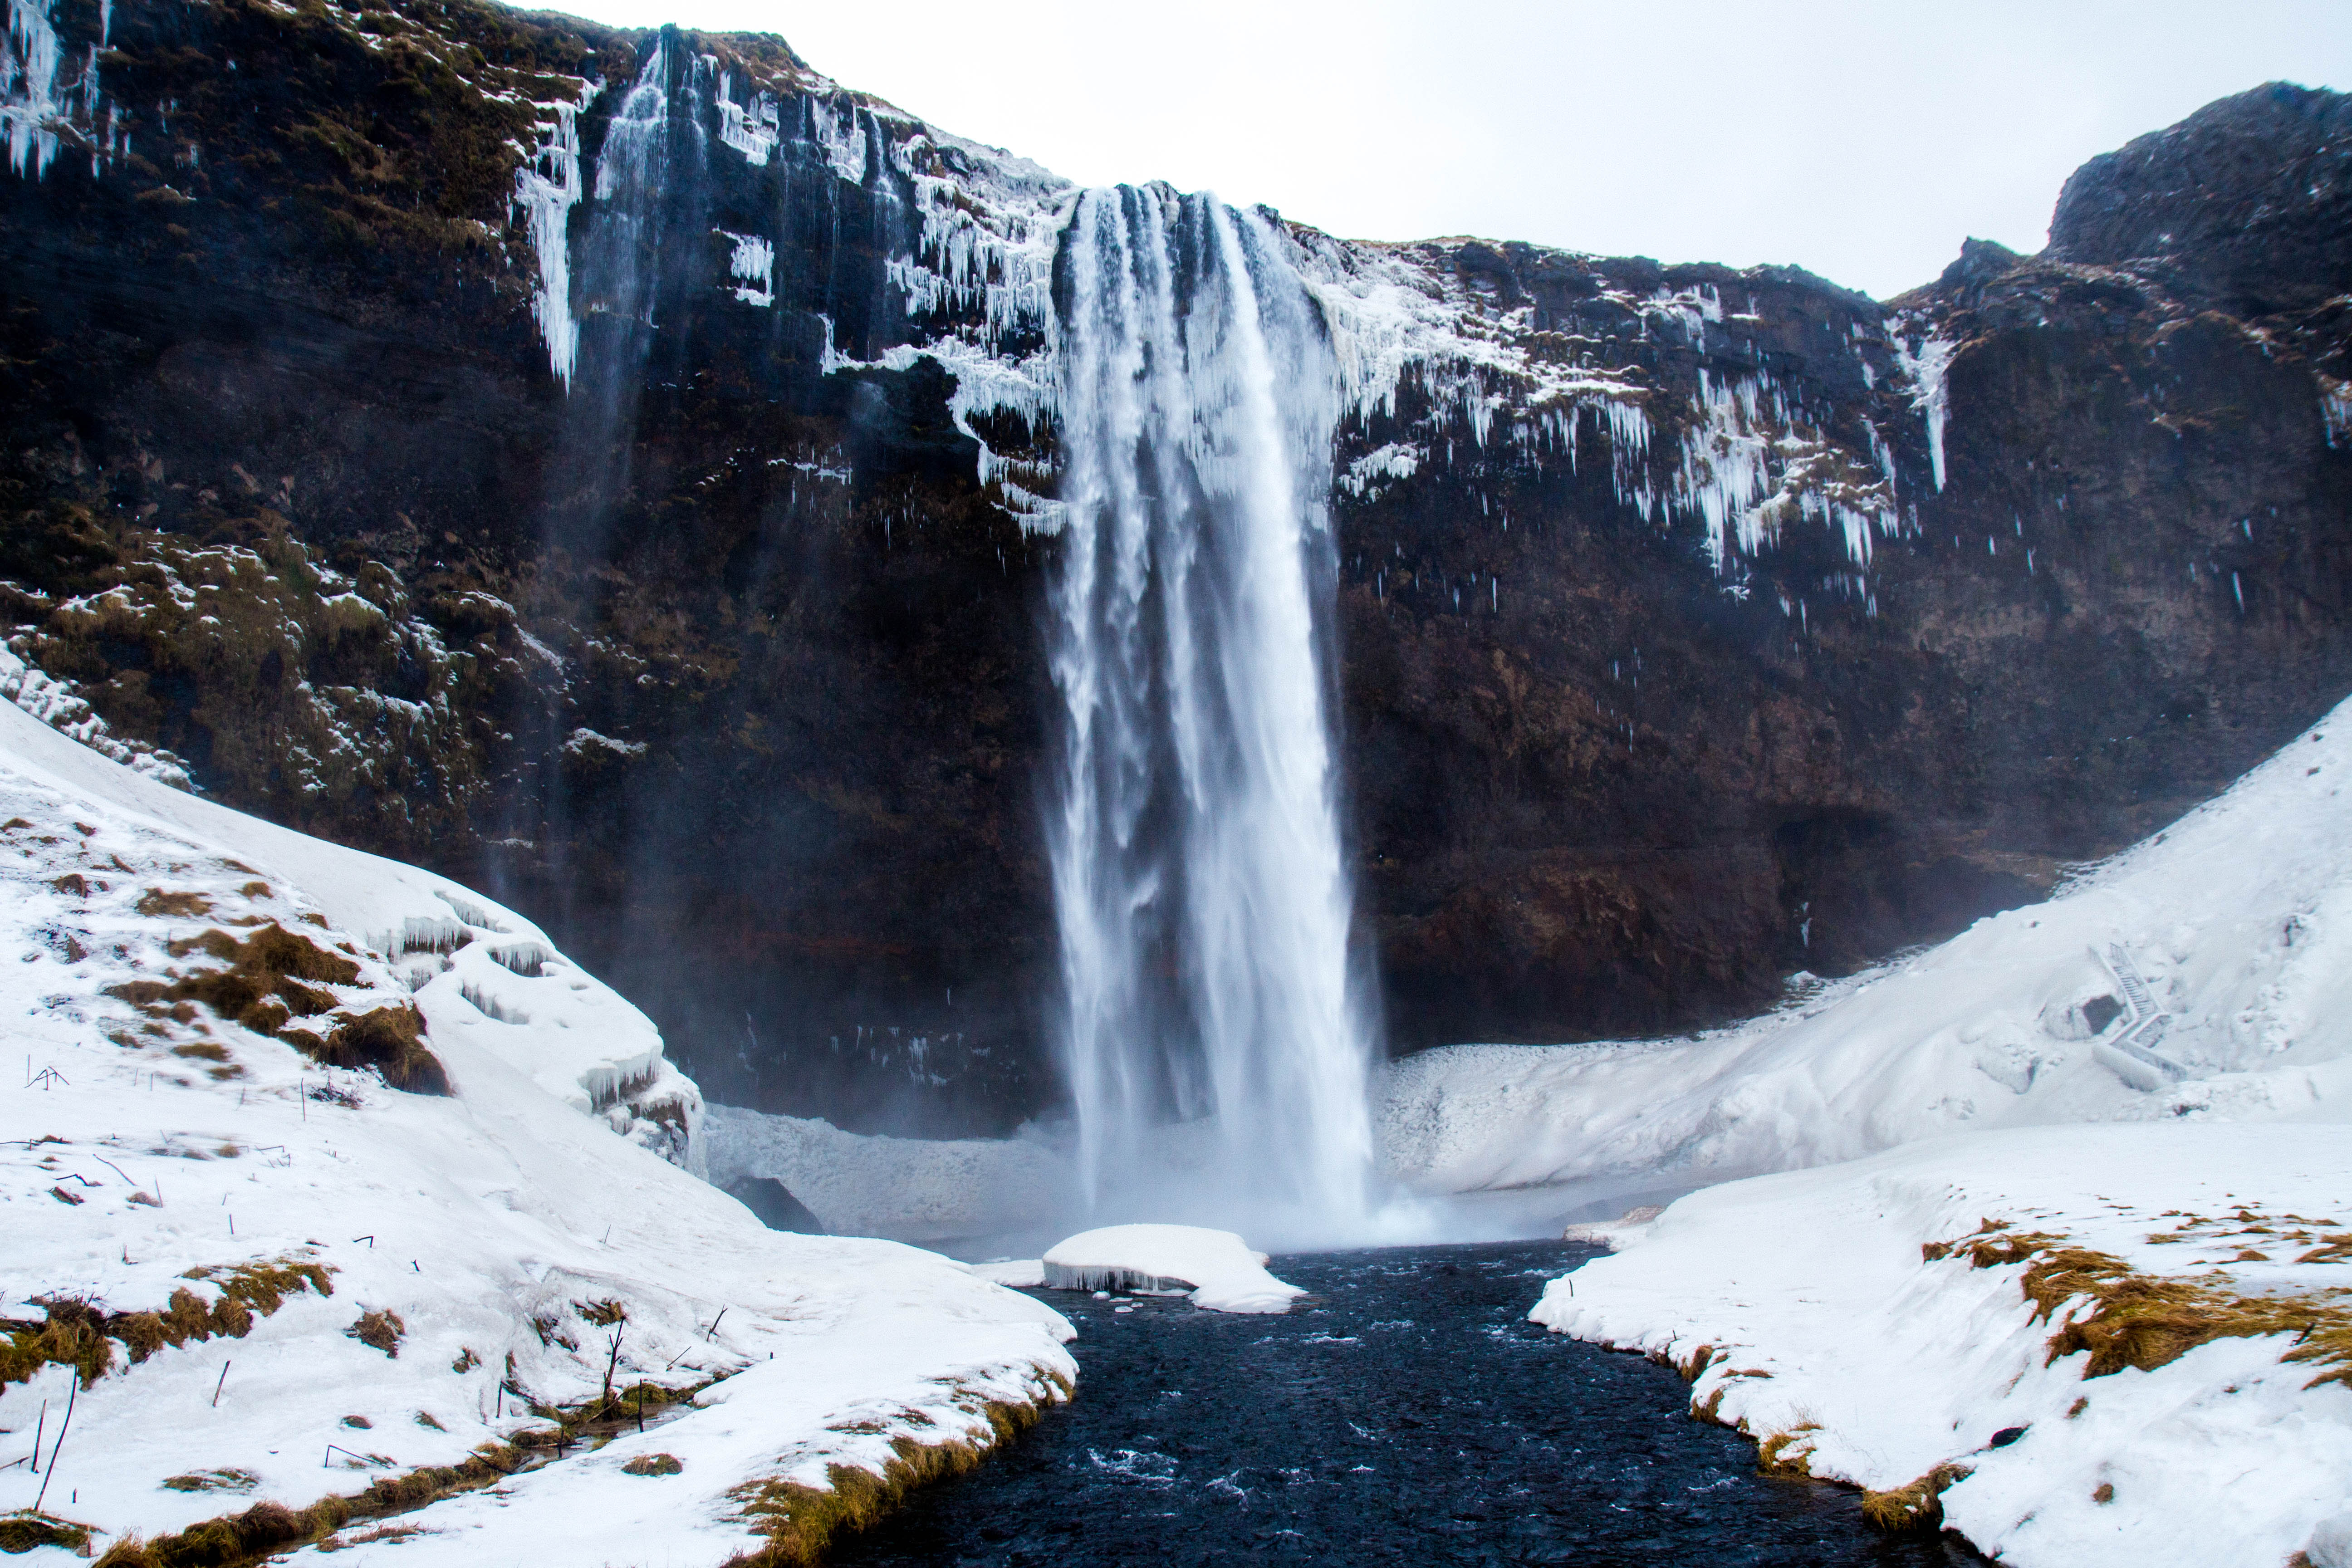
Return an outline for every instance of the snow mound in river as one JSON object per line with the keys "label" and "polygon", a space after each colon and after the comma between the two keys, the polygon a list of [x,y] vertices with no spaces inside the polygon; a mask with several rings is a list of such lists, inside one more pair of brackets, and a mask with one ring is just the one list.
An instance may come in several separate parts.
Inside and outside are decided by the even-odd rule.
{"label": "snow mound in river", "polygon": [[1283,1313],[1303,1291],[1273,1277],[1265,1268],[1268,1256],[1251,1249],[1241,1237],[1230,1232],[1177,1225],[1135,1224],[1093,1229],[1067,1238],[1045,1252],[1042,1280],[1047,1288],[1076,1289],[1121,1289],[1149,1292],[1188,1292],[1196,1305],[1210,1310],[1243,1313]]}
{"label": "snow mound in river", "polygon": [[2212,802],[2084,875],[2046,902],[1989,917],[1939,947],[1818,988],[1761,1019],[1684,1039],[1562,1047],[1466,1046],[1426,1052],[1392,1065],[1381,1080],[1381,1142],[1391,1170],[1423,1191],[1456,1192],[1661,1176],[1663,1187],[1839,1161],[1944,1133],[2023,1125],[2126,1121],[2342,1121],[2352,1118],[2352,711],[2342,706]]}
{"label": "snow mound in river", "polygon": [[[1692,1408],[1751,1433],[1774,1462],[1883,1491],[1940,1479],[1943,1519],[1985,1552],[2023,1568],[2127,1562],[2147,1568],[2286,1563],[2297,1551],[2333,1564],[2331,1533],[2352,1524],[2352,1304],[2341,1292],[2352,1250],[2352,1140],[2340,1128],[2166,1125],[2031,1129],[1932,1141],[1853,1163],[1727,1184],[1680,1199],[1654,1222],[1612,1237],[1620,1250],[1550,1284],[1532,1317],[1559,1331],[1668,1360],[1693,1376]],[[2220,1334],[2180,1352],[2204,1324]]]}
{"label": "snow mound in river", "polygon": [[[288,832],[147,780],[0,703],[0,1001],[25,1071],[0,1104],[0,1286],[8,1306],[0,1397],[0,1511],[33,1504],[98,1531],[100,1547],[254,1508],[356,1498],[354,1522],[327,1543],[412,1564],[625,1560],[715,1564],[764,1546],[757,1508],[845,1465],[877,1472],[902,1461],[898,1443],[993,1442],[992,1406],[1053,1400],[1075,1373],[1058,1314],[933,1256],[892,1243],[781,1236],[693,1174],[701,1102],[643,1015],[571,963],[528,921],[447,879]],[[380,1483],[473,1461],[455,1497],[408,1511]]]}

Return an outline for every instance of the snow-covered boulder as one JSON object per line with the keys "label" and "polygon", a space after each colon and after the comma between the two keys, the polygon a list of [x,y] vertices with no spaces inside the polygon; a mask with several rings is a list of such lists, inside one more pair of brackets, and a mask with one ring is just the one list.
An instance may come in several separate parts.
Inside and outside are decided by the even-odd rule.
{"label": "snow-covered boulder", "polygon": [[1188,1294],[1196,1305],[1210,1310],[1247,1313],[1283,1313],[1302,1290],[1275,1278],[1265,1268],[1268,1256],[1253,1250],[1238,1234],[1178,1225],[1134,1224],[1093,1229],[1066,1238],[1045,1252],[1041,1272],[1044,1285],[1049,1289]]}
{"label": "snow-covered boulder", "polygon": [[2003,1127],[2115,1121],[2345,1121],[2352,1119],[2352,704],[2336,710],[2212,802],[2074,880],[2052,900],[1987,918],[1948,942],[1837,982],[1805,981],[1786,1007],[1746,1024],[1676,1040],[1551,1047],[1465,1046],[1418,1053],[1384,1069],[1377,1110],[1383,1158],[1393,1173],[1423,1191],[1448,1193],[1581,1184],[1687,1190],[1709,1181],[1849,1159],[1911,1141]]}
{"label": "snow-covered boulder", "polygon": [[2147,1568],[2342,1561],[2339,1512],[2352,1489],[2352,1305],[2341,1292],[2352,1251],[2352,1139],[2341,1128],[2170,1124],[2028,1129],[1926,1142],[1846,1164],[1728,1183],[1680,1199],[1653,1223],[1613,1237],[1619,1249],[1550,1284],[1531,1316],[1559,1331],[1668,1360],[1692,1377],[1692,1408],[1757,1436],[1768,1464],[1856,1484],[1881,1495],[1865,1502],[1893,1521],[1940,1517],[1987,1552],[2024,1568],[2128,1562]]}
{"label": "snow-covered boulder", "polygon": [[778,1235],[694,1173],[701,1102],[646,1019],[517,915],[446,879],[290,833],[156,784],[0,703],[0,1010],[22,1059],[0,1107],[0,1511],[35,1504],[102,1548],[236,1514],[253,1551],[327,1541],[346,1564],[394,1551],[404,1564],[638,1560],[710,1563],[804,1538],[803,1506],[841,1465],[903,1478],[958,1464],[1067,1386],[1075,1373],[1059,1315],[944,1259],[893,1243]]}

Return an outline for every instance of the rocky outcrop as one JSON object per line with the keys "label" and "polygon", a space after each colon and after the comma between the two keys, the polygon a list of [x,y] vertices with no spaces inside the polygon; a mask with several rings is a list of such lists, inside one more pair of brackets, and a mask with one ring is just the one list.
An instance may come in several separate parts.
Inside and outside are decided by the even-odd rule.
{"label": "rocky outcrop", "polygon": [[[122,744],[164,748],[212,795],[320,834],[427,861],[521,906],[645,1007],[714,1096],[866,1126],[1002,1127],[1055,1097],[1041,1004],[1054,972],[1037,797],[1045,685],[1035,616],[1054,540],[1053,289],[1063,182],[828,82],[773,38],[627,33],[467,4],[49,2],[58,65],[46,85],[20,69],[0,110],[16,172],[1,182],[1,597],[16,654],[86,700]],[[1287,230],[1348,369],[1338,504],[1346,739],[1365,939],[1378,943],[1391,1042],[1557,1038],[1685,1026],[1768,1000],[1793,968],[1837,972],[2042,892],[2059,872],[2206,796],[2352,686],[2345,584],[2352,489],[2346,394],[2342,98],[2273,87],[2223,103],[2078,174],[2040,258],[1972,244],[1939,282],[1884,306],[1795,270],[1676,267],[1475,242],[1363,247]]]}

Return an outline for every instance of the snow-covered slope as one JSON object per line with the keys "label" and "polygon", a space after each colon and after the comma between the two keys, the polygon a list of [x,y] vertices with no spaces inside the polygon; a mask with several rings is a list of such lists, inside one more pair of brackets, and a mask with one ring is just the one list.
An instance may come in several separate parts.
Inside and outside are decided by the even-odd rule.
{"label": "snow-covered slope", "polygon": [[1870,1500],[1889,1512],[1927,1510],[1938,1487],[1943,1519],[1983,1550],[2024,1568],[2127,1562],[2151,1568],[2281,1565],[2300,1551],[2320,1568],[2352,1561],[2352,1135],[2336,1127],[2219,1127],[2165,1125],[2046,1128],[1937,1139],[1849,1163],[1727,1184],[1685,1198],[1616,1239],[1621,1250],[1551,1284],[1533,1317],[1559,1331],[1670,1360],[1694,1377],[1693,1407],[1755,1435],[1768,1462],[1890,1493],[1925,1481],[1910,1497]]}
{"label": "snow-covered slope", "polygon": [[1381,1142],[1391,1170],[1424,1191],[1452,1192],[1653,1176],[1679,1186],[1845,1159],[1943,1133],[2025,1125],[2146,1121],[2345,1121],[2352,1119],[2352,712],[2342,706],[2214,801],[2084,875],[2050,900],[1986,919],[1949,942],[1844,981],[1815,985],[1780,1011],[1747,1024],[1680,1040],[1550,1047],[1467,1046],[1429,1052],[1393,1065],[1381,1080]]}
{"label": "snow-covered slope", "polygon": [[[0,1284],[13,1315],[0,1346],[0,1510],[33,1505],[94,1531],[101,1546],[276,1502],[295,1513],[256,1515],[262,1542],[293,1544],[336,1520],[320,1500],[368,1493],[336,1544],[467,1564],[617,1559],[718,1563],[820,1521],[831,1466],[903,1475],[971,1453],[1074,1375],[1059,1316],[942,1259],[890,1243],[778,1236],[692,1173],[700,1102],[639,1013],[568,961],[530,923],[444,879],[273,827],[145,779],[0,703],[0,1001],[24,1059],[0,1114]],[[385,1520],[417,1496],[455,1489],[449,1500]],[[580,1405],[628,1391],[584,1426]]]}

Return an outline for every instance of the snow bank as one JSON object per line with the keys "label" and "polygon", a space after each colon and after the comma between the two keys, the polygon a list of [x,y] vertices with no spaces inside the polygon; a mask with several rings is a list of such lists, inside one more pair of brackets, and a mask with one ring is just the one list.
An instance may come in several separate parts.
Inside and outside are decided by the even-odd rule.
{"label": "snow bank", "polygon": [[[268,1500],[295,1508],[485,1453],[514,1475],[395,1519],[391,1536],[353,1524],[332,1543],[407,1563],[643,1560],[716,1563],[764,1544],[744,1501],[770,1484],[827,1485],[828,1467],[898,1464],[897,1441],[992,1443],[992,1406],[1056,1399],[1075,1373],[1059,1315],[940,1258],[893,1243],[780,1236],[690,1173],[700,1102],[645,1019],[520,918],[447,879],[278,829],[139,776],[0,703],[0,994],[24,1073],[0,1104],[0,1278],[10,1376],[0,1391],[0,1510],[33,1503],[113,1539],[165,1534]],[[396,1091],[373,1071],[321,1067],[278,1034],[350,1037],[360,1021],[398,1024],[413,1003],[441,1094]],[[310,977],[246,1007],[226,952],[266,940],[301,955]],[[611,1387],[631,1420],[557,1438],[558,1420]],[[94,1375],[84,1388],[53,1353],[76,1355]]]}
{"label": "snow bank", "polygon": [[1303,1291],[1273,1277],[1265,1268],[1268,1256],[1251,1249],[1241,1237],[1230,1232],[1177,1225],[1135,1224],[1094,1229],[1065,1239],[1045,1252],[1042,1280],[1049,1289],[1112,1289],[1189,1294],[1196,1305],[1212,1311],[1283,1313]]}
{"label": "snow bank", "polygon": [[999,1235],[1040,1223],[1065,1203],[1069,1184],[1066,1161],[1052,1147],[1034,1139],[931,1141],[851,1133],[825,1122],[714,1104],[705,1122],[711,1180],[723,1187],[747,1176],[780,1181],[832,1234],[880,1235],[915,1242]]}
{"label": "snow bank", "polygon": [[1946,944],[1837,983],[1811,982],[1787,1007],[1742,1026],[1677,1040],[1549,1047],[1466,1046],[1423,1053],[1385,1069],[1378,1109],[1381,1146],[1391,1172],[1425,1192],[1465,1192],[1654,1176],[1665,1188],[1837,1161],[1949,1132],[2081,1121],[2342,1121],[2352,1118],[2352,715],[2341,707],[2219,798],[2076,880],[2050,901],[1988,918]]}
{"label": "snow bank", "polygon": [[[1612,1238],[1621,1250],[1551,1284],[1531,1316],[1559,1331],[1665,1359],[1693,1373],[1692,1406],[1758,1436],[1769,1460],[1884,1492],[1953,1467],[1966,1474],[1940,1495],[1944,1519],[1987,1552],[2024,1567],[2128,1561],[2150,1568],[2279,1563],[2305,1549],[2320,1565],[2346,1562],[2327,1542],[2351,1524],[2352,1464],[2352,1311],[2342,1297],[2352,1245],[2352,1137],[2337,1128],[2169,1124],[2034,1129],[1936,1140],[1829,1169],[1778,1174],[1713,1187]],[[2172,1293],[2189,1317],[2221,1303],[2257,1328],[2268,1313],[2291,1330],[2214,1339],[2171,1358],[2105,1372],[2093,1355],[2132,1348],[2110,1303],[2137,1290]]]}

